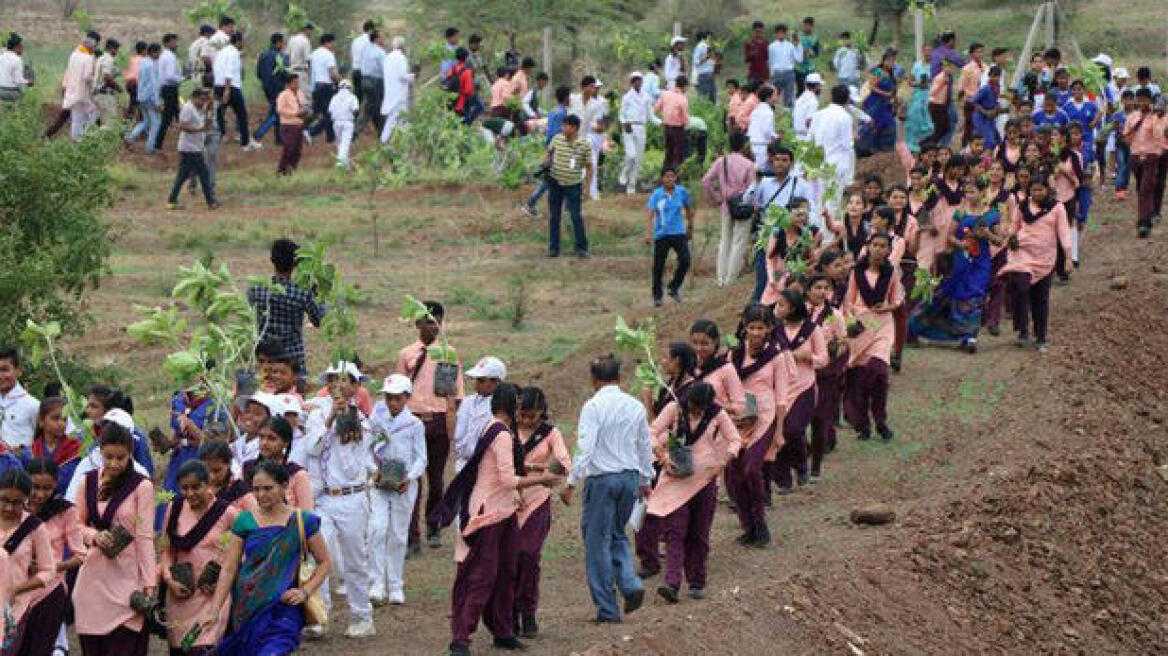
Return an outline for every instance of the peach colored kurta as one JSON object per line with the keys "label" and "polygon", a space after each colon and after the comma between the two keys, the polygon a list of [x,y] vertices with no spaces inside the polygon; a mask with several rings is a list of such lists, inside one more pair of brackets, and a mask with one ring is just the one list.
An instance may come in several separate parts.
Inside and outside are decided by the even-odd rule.
{"label": "peach colored kurta", "polygon": [[[480,529],[506,520],[517,512],[519,506],[518,479],[514,465],[513,438],[509,430],[504,430],[496,436],[489,449],[485,451],[479,466],[477,479],[469,503],[469,519],[467,526],[463,527],[456,545],[455,554],[456,561],[462,562],[469,553],[469,548],[463,539]],[[487,427],[500,422],[492,420]]]}
{"label": "peach colored kurta", "polygon": [[[781,427],[788,407],[789,389],[798,375],[792,352],[782,351],[766,365],[742,381],[745,391],[755,396],[758,418],[750,427],[740,431],[741,445],[743,449],[749,448],[769,430],[773,424]],[[756,360],[747,351],[743,358],[743,368],[752,365]],[[767,454],[777,453],[778,446],[773,442]],[[783,439],[781,428],[775,431],[776,441]]]}
{"label": "peach colored kurta", "polygon": [[[65,547],[68,546],[72,556],[80,556],[83,560],[89,550],[83,545],[81,530],[76,507],[69,507],[48,520],[43,524],[49,538],[51,550],[57,564],[63,560]],[[58,584],[64,584],[64,572],[57,572],[54,565],[53,581],[43,588],[30,591],[21,596],[28,596],[28,606],[33,607],[51,593]]]}
{"label": "peach colored kurta", "polygon": [[[79,572],[73,595],[77,633],[83,635],[108,635],[121,625],[135,632],[143,629],[143,617],[129,607],[129,598],[134,591],[155,586],[157,582],[153,527],[155,512],[154,487],[149,479],[142,479],[133,492],[120,506],[114,516],[113,525],[121,524],[134,535],[134,540],[114,558],[110,560],[99,548],[91,548]],[[88,525],[89,519],[85,501],[88,482],[88,476],[81,481],[78,494],[78,517],[81,524],[84,542],[92,547],[94,538],[99,531]],[[96,505],[99,512],[105,511],[109,501],[99,500]]]}
{"label": "peach colored kurta", "polygon": [[288,504],[295,508],[310,511],[315,511],[315,506],[311,480],[308,472],[304,469],[300,469],[289,478],[286,495]]}
{"label": "peach colored kurta", "polygon": [[917,253],[918,266],[932,272],[936,257],[949,250],[949,241],[953,228],[953,218],[954,212],[960,205],[951,205],[942,194],[936,205],[929,213],[929,223],[938,230],[935,235],[924,227],[920,230]]}
{"label": "peach colored kurta", "polygon": [[7,552],[0,548],[0,608],[8,603],[9,596],[8,583],[9,559]]}
{"label": "peach colored kurta", "polygon": [[[864,323],[866,329],[853,339],[849,339],[849,367],[861,366],[874,357],[886,363],[890,362],[891,351],[895,340],[895,326],[891,310],[883,312],[875,312],[868,308],[860,294],[854,275],[850,277],[842,309],[844,313]],[[884,301],[897,307],[904,302],[904,290],[898,274],[894,271]],[[876,286],[880,274],[865,269],[863,273],[872,287]]]}
{"label": "peach colored kurta", "polygon": [[[721,409],[703,433],[692,445],[694,471],[691,476],[679,479],[669,475],[667,466],[663,468],[657,482],[648,499],[647,513],[656,517],[665,517],[682,506],[719,475],[729,461],[738,453],[742,443],[737,430],[726,411]],[[678,407],[676,402],[670,402],[650,427],[654,454],[657,461],[663,463],[667,461],[667,444],[670,431],[676,429],[678,422]]]}
{"label": "peach colored kurta", "polygon": [[[998,235],[1007,236],[1013,233],[1014,215],[1017,203],[1016,196],[1012,193],[1007,193],[1005,201],[1000,203],[998,206],[1000,217],[999,224],[996,230]],[[1006,246],[1005,239],[998,244],[990,243],[990,249],[991,257],[996,257]]]}
{"label": "peach colored kurta", "polygon": [[[536,447],[526,454],[524,461],[526,465],[537,465],[541,467],[547,463],[553,455],[564,468],[565,472],[571,472],[571,455],[567,448],[562,434],[559,429],[553,427],[547,436]],[[519,526],[523,526],[532,513],[551,497],[551,488],[541,485],[526,488],[520,491],[521,501],[518,513]],[[521,441],[525,444],[529,442],[534,431],[527,431],[521,428],[519,432]]]}
{"label": "peach colored kurta", "polygon": [[904,256],[915,257],[917,240],[919,236],[919,223],[906,207],[904,219],[898,217],[897,223],[904,223],[903,230],[898,230],[898,226],[893,226],[892,230],[895,235],[903,240],[904,244],[904,248],[902,254],[902,260]]}
{"label": "peach colored kurta", "polygon": [[[15,590],[17,586],[33,578],[38,579],[49,593],[59,584],[56,575],[56,567],[59,559],[53,552],[50,537],[46,527],[42,524],[25,536],[15,551],[9,555],[6,586],[8,590]],[[33,593],[42,590],[38,589],[15,596],[12,600],[12,608],[15,619],[18,623],[32,605]],[[24,511],[20,520],[8,530],[0,530],[0,543],[4,543],[30,514]]]}
{"label": "peach colored kurta", "polygon": [[[815,385],[816,379],[815,370],[825,366],[830,362],[823,330],[817,326],[804,343],[794,350],[793,356],[806,356],[810,357],[810,362],[795,360],[796,375],[787,390],[787,400],[786,407],[791,407],[799,396]],[[792,326],[782,322],[775,330],[783,330],[788,340],[794,339],[802,329],[802,324]]]}
{"label": "peach colored kurta", "polygon": [[509,80],[504,77],[499,77],[493,84],[490,91],[490,108],[504,106],[507,98],[511,92],[511,84]]}
{"label": "peach colored kurta", "polygon": [[1080,163],[1080,170],[1082,169],[1081,162],[1081,156],[1076,153],[1072,152],[1070,156],[1060,162],[1055,171],[1055,187],[1057,200],[1061,203],[1065,203],[1074,199],[1076,195],[1080,182],[1079,178],[1075,173],[1073,158],[1079,159]]}
{"label": "peach colored kurta", "polygon": [[[830,317],[826,318],[820,325],[820,329],[823,335],[825,346],[833,342],[841,342],[841,353],[846,347],[846,322],[841,311],[833,311]],[[815,307],[808,303],[808,309],[809,317],[813,320],[818,320],[824,306]],[[829,351],[829,361],[831,356]]]}
{"label": "peach colored kurta", "polygon": [[739,415],[745,407],[745,393],[733,364],[728,359],[725,364],[699,379],[711,385],[715,391],[715,401],[732,415]]}
{"label": "peach colored kurta", "polygon": [[[445,398],[436,396],[434,392],[434,378],[437,366],[436,361],[427,354],[416,376],[414,372],[426,346],[419,340],[399,351],[396,367],[396,372],[411,377],[413,382],[413,391],[406,405],[414,415],[447,412],[447,402]],[[463,377],[459,375],[456,380],[456,388],[455,399],[461,399],[465,397]],[[461,361],[457,362],[461,372]]]}
{"label": "peach colored kurta", "polygon": [[[238,514],[237,510],[229,506],[207,534],[194,549],[188,552],[180,551],[168,544],[161,552],[161,567],[165,572],[175,563],[191,563],[196,582],[209,562],[221,562],[224,546],[222,536],[228,533]],[[180,646],[182,639],[195,623],[209,617],[213,594],[206,594],[196,587],[185,601],[168,594],[167,608],[169,643],[172,648]],[[193,646],[215,646],[225,633],[230,615],[231,598],[227,598],[217,613],[218,621],[213,627],[205,627]],[[184,503],[178,518],[177,533],[181,536],[188,534],[198,522],[202,515],[196,516],[188,504]],[[170,515],[174,507],[173,502],[167,511],[163,526],[169,526]]]}
{"label": "peach colored kurta", "polygon": [[[898,271],[907,250],[907,243],[905,239],[892,233],[890,236],[891,247],[888,259]],[[864,259],[867,255],[867,246],[865,245],[862,249],[857,259]]]}
{"label": "peach colored kurta", "polygon": [[[754,110],[758,106],[760,102],[756,94],[751,94],[738,105],[736,113],[732,114],[733,121],[741,131],[745,132],[749,127],[750,117]],[[761,164],[756,161],[756,165]]]}
{"label": "peach colored kurta", "polygon": [[[1017,249],[1007,251],[1007,262],[998,275],[1014,272],[1025,272],[1030,274],[1031,281],[1035,283],[1050,275],[1056,264],[1058,250],[1061,244],[1067,259],[1069,260],[1070,230],[1067,222],[1065,208],[1057,202],[1050,210],[1032,223],[1027,223],[1023,220],[1021,208],[1015,208],[1013,215],[1013,234],[1017,237],[1018,245]],[[1036,217],[1041,210],[1031,205],[1030,210]]]}

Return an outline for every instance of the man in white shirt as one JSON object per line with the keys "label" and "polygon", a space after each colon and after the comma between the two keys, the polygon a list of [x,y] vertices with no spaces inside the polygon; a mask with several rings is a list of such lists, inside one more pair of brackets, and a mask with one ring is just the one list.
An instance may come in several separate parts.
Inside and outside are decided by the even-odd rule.
{"label": "man in white shirt", "polygon": [[311,75],[311,92],[313,112],[320,115],[319,119],[305,130],[306,141],[311,143],[311,139],[322,132],[326,132],[327,141],[332,144],[335,140],[335,132],[329,112],[330,102],[341,79],[335,55],[336,40],[334,34],[326,33],[320,37],[320,45],[312,51],[309,60]]}
{"label": "man in white shirt", "polygon": [[360,133],[371,120],[379,134],[383,126],[381,110],[384,98],[385,79],[383,70],[386,56],[384,33],[375,29],[370,35],[370,42],[364,51],[362,63],[362,109],[355,127],[355,132]]}
{"label": "man in white shirt", "polygon": [[203,50],[210,38],[215,32],[214,27],[204,24],[199,27],[199,35],[188,45],[187,58],[185,65],[186,71],[198,84],[202,84],[202,77],[206,70],[202,57]]}
{"label": "man in white shirt", "polygon": [[312,50],[311,34],[315,28],[314,23],[307,22],[288,39],[288,50],[290,71],[298,75],[301,80],[310,80],[310,61]]}
{"label": "man in white shirt", "polygon": [[714,77],[715,71],[715,64],[714,53],[709,46],[709,32],[702,30],[697,33],[697,43],[694,48],[692,66],[693,74],[696,78],[696,89],[699,95],[703,96],[712,103],[716,103],[717,99],[716,85]]}
{"label": "man in white shirt", "polygon": [[662,72],[666,89],[671,89],[674,85],[676,78],[680,75],[684,74],[684,58],[683,51],[686,39],[680,36],[676,36],[671,39],[670,46],[670,53],[665,59]]}
{"label": "man in white shirt", "polygon": [[337,167],[348,168],[350,162],[349,155],[354,129],[354,122],[360,107],[360,103],[352,92],[351,82],[347,80],[341,80],[338,85],[338,90],[331,98],[327,111],[337,138]]}
{"label": "man in white shirt", "polygon": [[231,36],[235,33],[235,20],[227,15],[219,20],[219,29],[214,31],[205,42],[200,53],[204,69],[204,86],[214,87],[214,61],[217,56],[218,52],[229,45]]}
{"label": "man in white shirt", "polygon": [[468,396],[459,404],[455,422],[454,440],[455,472],[459,472],[473,455],[479,439],[490,422],[493,416],[490,408],[492,395],[498,386],[506,377],[506,368],[503,362],[497,358],[488,356],[483,358],[473,367],[465,373],[465,377],[472,380],[475,394]]}
{"label": "man in white shirt", "polygon": [[[406,407],[414,387],[410,378],[402,374],[392,374],[384,380],[381,391],[385,398],[376,404],[370,419],[374,433],[373,458],[378,467],[376,489],[371,492],[372,513],[369,525],[369,538],[372,548],[373,576],[371,601],[374,607],[388,602],[395,605],[404,603],[404,562],[407,553],[410,518],[419,492],[419,478],[425,471],[428,464],[424,423]],[[391,481],[386,478],[387,474],[399,477]]]}
{"label": "man in white shirt", "polygon": [[809,73],[804,80],[804,91],[795,102],[793,113],[793,127],[796,137],[802,140],[809,140],[809,129],[811,118],[819,109],[819,94],[823,84],[823,78],[817,73]]}
{"label": "man in white shirt", "polygon": [[19,381],[22,371],[20,354],[15,348],[0,348],[0,438],[9,449],[30,446],[34,436],[39,408],[39,401],[25,390]]}
{"label": "man in white shirt", "polygon": [[[835,166],[837,184],[841,190],[852,183],[855,167],[854,132],[854,118],[847,108],[851,96],[847,85],[839,84],[831,89],[831,104],[812,115],[809,131],[810,138],[824,150],[825,162]],[[821,183],[817,183],[815,191],[815,202],[823,208],[828,199],[822,197],[826,188]]]}
{"label": "man in white shirt", "polygon": [[[591,150],[590,163],[592,172],[597,171],[599,155],[604,143],[604,124],[607,114],[607,103],[598,95],[602,84],[597,78],[587,74],[581,81],[581,92],[570,97],[568,113],[580,118],[581,134],[587,138]],[[598,176],[592,174],[589,192],[591,201],[599,201]]]}
{"label": "man in white shirt", "polygon": [[[794,171],[794,153],[779,142],[771,143],[767,151],[765,171],[756,182],[749,187],[743,195],[746,200],[764,214],[769,207],[789,207],[793,199],[799,198],[808,199],[810,223],[817,225],[823,233],[822,218],[812,211],[815,205],[813,188]],[[752,258],[755,275],[755,286],[751,296],[752,302],[757,303],[762,297],[769,282],[766,257],[767,253],[763,250],[754,251]]]}
{"label": "man in white shirt", "polygon": [[770,68],[771,82],[781,93],[781,99],[784,106],[790,109],[793,105],[796,91],[795,76],[795,69],[803,60],[803,53],[797,37],[793,36],[788,37],[788,27],[781,23],[776,26],[775,33],[775,39],[768,47],[768,63]]}
{"label": "man in white shirt", "polygon": [[[373,435],[369,419],[357,407],[354,399],[363,375],[352,362],[339,362],[325,371],[330,396],[315,399],[316,407],[309,416],[305,430],[308,455],[320,459],[322,487],[316,506],[325,540],[336,544],[341,556],[339,572],[343,577],[350,614],[350,623],[345,635],[354,638],[363,638],[375,635],[370,598],[369,552],[366,538],[370,509],[369,499],[366,493],[368,480],[378,472],[371,452]],[[326,606],[330,605],[329,595],[325,594]],[[342,434],[338,429],[348,429]]]}
{"label": "man in white shirt", "polygon": [[67,64],[62,83],[63,91],[62,111],[68,111],[71,119],[71,137],[75,140],[80,138],[84,132],[96,119],[96,106],[93,99],[93,86],[95,70],[97,40],[88,35],[81,45],[71,53]]}
{"label": "man in white shirt", "polygon": [[155,150],[161,150],[167,130],[172,122],[179,118],[179,87],[184,80],[176,53],[178,46],[178,38],[176,34],[168,33],[163,36],[162,47],[158,62],[160,93],[163,104],[161,122],[154,146]]}
{"label": "man in white shirt", "polygon": [[251,141],[248,126],[247,109],[242,90],[242,77],[241,52],[244,46],[242,33],[235,32],[230,35],[228,45],[217,52],[213,65],[214,92],[220,103],[217,112],[217,120],[221,136],[226,134],[225,111],[229,106],[235,115],[241,147],[246,151],[259,150],[263,144]]}
{"label": "man in white shirt", "polygon": [[0,102],[7,103],[14,103],[20,100],[26,87],[32,84],[24,77],[24,63],[22,57],[24,49],[22,37],[15,33],[11,33],[7,39],[6,50],[0,53]]}
{"label": "man in white shirt", "polygon": [[370,44],[370,35],[376,28],[374,21],[366,20],[362,27],[362,33],[353,40],[350,47],[350,56],[352,89],[358,100],[362,100],[362,67],[365,48]]}
{"label": "man in white shirt", "polygon": [[622,142],[625,158],[619,176],[619,182],[626,186],[626,191],[629,196],[636,194],[640,162],[643,157],[646,141],[645,126],[651,111],[651,101],[642,89],[643,75],[636,71],[629,75],[630,87],[622,98],[619,115],[622,133]]}
{"label": "man in white shirt", "polygon": [[408,60],[404,52],[405,40],[401,35],[393,38],[391,52],[385,56],[382,69],[384,85],[383,101],[380,110],[383,117],[383,125],[381,133],[381,143],[388,143],[400,115],[408,108],[410,87],[414,80],[415,74],[411,72]]}
{"label": "man in white shirt", "polygon": [[579,482],[586,481],[581,527],[585,545],[586,571],[592,598],[597,608],[597,620],[603,622],[620,622],[614,587],[619,589],[624,599],[624,613],[631,613],[643,604],[644,590],[642,581],[635,573],[632,555],[625,528],[637,498],[647,498],[654,473],[646,410],[640,402],[620,389],[620,363],[612,356],[597,358],[591,365],[592,384],[595,394],[581,409],[578,425],[577,453],[566,486],[561,493],[562,502],[569,505]]}
{"label": "man in white shirt", "polygon": [[861,83],[859,54],[852,44],[850,32],[845,31],[840,34],[840,45],[833,57],[833,66],[837,73],[838,81],[842,84],[859,87]]}
{"label": "man in white shirt", "polygon": [[763,85],[757,92],[759,103],[751,113],[747,130],[747,136],[749,140],[754,162],[760,171],[765,170],[767,160],[767,148],[774,139],[778,136],[775,127],[774,112],[773,108],[776,90],[768,85]]}

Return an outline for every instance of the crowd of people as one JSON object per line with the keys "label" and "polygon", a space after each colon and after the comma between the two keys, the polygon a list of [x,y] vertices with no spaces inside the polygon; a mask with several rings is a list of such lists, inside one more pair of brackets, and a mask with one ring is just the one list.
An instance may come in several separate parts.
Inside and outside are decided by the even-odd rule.
{"label": "crowd of people", "polygon": [[[780,24],[768,44],[760,22],[743,49],[746,79],[725,81],[727,144],[702,178],[703,195],[722,213],[715,282],[729,287],[751,263],[756,285],[733,328],[700,318],[660,352],[660,387],[634,396],[623,391],[621,359],[602,355],[589,364],[594,394],[580,410],[574,454],[549,417],[545,391],[508,383],[506,363],[489,355],[453,375],[432,354],[447,315],[441,301],[426,301],[416,341],[401,349],[391,375],[369,387],[360,362],[336,361],[310,380],[302,325],[319,324],[327,308],[293,282],[297,245],[283,238],[271,245],[272,283],[248,291],[259,317],[256,372],[241,372],[234,400],[225,407],[197,385],[173,395],[169,431],[142,431],[128,395],[103,384],[88,391],[85,418],[71,418],[58,385],[37,399],[21,385],[21,354],[0,349],[0,539],[0,598],[8,607],[5,654],[67,655],[70,623],[86,656],[145,655],[150,634],[166,639],[172,654],[276,655],[294,652],[302,639],[324,637],[335,596],[348,605],[350,639],[374,636],[374,608],[405,603],[406,560],[423,549],[454,545],[450,654],[466,654],[480,619],[500,649],[514,650],[539,633],[540,555],[552,521],[554,491],[569,506],[579,486],[587,579],[598,623],[618,622],[645,603],[646,580],[661,576],[655,593],[668,604],[707,596],[711,530],[721,485],[739,521],[742,548],[771,546],[768,510],[797,488],[820,483],[845,421],[859,440],[895,440],[887,409],[891,374],[902,370],[904,348],[947,341],[975,354],[982,329],[997,336],[1008,313],[1018,348],[1048,349],[1051,287],[1080,265],[1096,182],[1113,167],[1117,200],[1137,178],[1139,235],[1146,238],[1160,215],[1168,157],[1166,102],[1144,67],[1134,87],[1105,54],[1092,60],[1108,84],[1099,90],[1069,75],[1054,48],[1036,56],[1009,91],[1004,83],[1010,52],[972,44],[959,56],[955,34],[940,35],[906,73],[890,49],[871,67],[844,32],[831,60],[837,84],[816,66],[822,47],[809,17],[796,35]],[[252,134],[241,88],[243,37],[226,16],[216,29],[205,26],[180,67],[175,35],[139,47],[125,76],[116,69],[117,41],[91,34],[71,56],[62,85],[65,100],[48,136],[71,120],[74,135],[115,114],[141,118],[126,140],[146,136],[146,151],[159,149],[174,124],[181,156],[171,204],[192,175],[215,206],[214,158],[232,109],[242,149],[254,149],[271,130],[283,146],[280,171],[294,170],[302,144],[325,132],[346,163],[352,138],[370,123],[384,142],[399,123],[414,77],[400,37],[389,40],[370,21],[352,44],[349,78],[340,73],[336,38],[306,25],[288,39],[275,33],[256,66],[270,107]],[[463,48],[454,27],[444,34],[449,55],[439,75],[466,123],[494,121],[491,132],[544,131],[548,172],[522,209],[533,217],[540,197],[549,196],[549,256],[559,256],[562,207],[567,203],[576,255],[589,255],[580,204],[600,198],[597,173],[610,125],[598,78],[585,76],[577,93],[560,85],[550,112],[537,107],[547,78],[525,57],[487,76],[477,34]],[[674,37],[663,65],[630,74],[615,120],[624,149],[620,182],[635,195],[648,129],[660,124],[667,152],[660,178],[646,200],[646,241],[653,244],[652,301],[680,304],[698,202],[677,175],[687,152],[689,77],[704,98],[717,99],[718,54],[702,32],[688,62],[684,37]],[[21,39],[13,34],[0,61],[0,99],[19,98]],[[895,150],[903,168],[855,178],[857,156]],[[820,147],[831,177],[807,176],[802,141]],[[190,102],[179,103],[178,84],[195,79]],[[678,262],[669,284],[662,280],[671,251]],[[166,468],[155,476],[153,456],[167,456]],[[784,111],[791,114],[791,135],[779,128]],[[125,87],[130,106],[115,102]],[[489,107],[478,96],[489,85]]]}

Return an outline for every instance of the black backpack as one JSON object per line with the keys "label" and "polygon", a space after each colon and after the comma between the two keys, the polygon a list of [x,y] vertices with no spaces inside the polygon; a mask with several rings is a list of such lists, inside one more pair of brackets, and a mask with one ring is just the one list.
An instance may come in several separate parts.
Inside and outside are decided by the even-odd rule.
{"label": "black backpack", "polygon": [[445,91],[456,94],[460,93],[460,78],[463,71],[467,70],[465,65],[460,63],[452,67],[442,82],[442,87]]}

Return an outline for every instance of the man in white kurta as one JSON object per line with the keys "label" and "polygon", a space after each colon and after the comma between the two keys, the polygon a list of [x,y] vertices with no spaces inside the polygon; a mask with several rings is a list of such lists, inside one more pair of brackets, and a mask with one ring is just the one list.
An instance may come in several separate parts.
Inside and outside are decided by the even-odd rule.
{"label": "man in white kurta", "polygon": [[622,98],[619,114],[619,121],[621,125],[624,156],[624,163],[619,175],[619,182],[625,186],[628,195],[635,195],[637,189],[639,166],[644,154],[646,139],[646,126],[652,102],[642,89],[643,77],[640,72],[635,71],[629,75],[630,87]]}
{"label": "man in white kurta", "polygon": [[[831,104],[815,113],[812,117],[809,130],[809,137],[824,150],[825,162],[834,166],[837,185],[841,190],[852,183],[855,169],[854,132],[854,118],[846,107],[849,101],[849,91],[845,85],[838,85],[832,89]],[[822,207],[831,200],[823,197],[827,190],[826,184],[816,183],[817,206]],[[839,209],[832,207],[833,211]]]}
{"label": "man in white kurta", "polygon": [[97,118],[97,108],[93,98],[93,88],[96,59],[94,53],[96,46],[94,41],[88,38],[71,53],[63,76],[62,85],[64,93],[62,108],[71,112],[71,135],[74,140],[80,138],[84,132]]}
{"label": "man in white kurta", "polygon": [[405,39],[399,36],[393,38],[390,52],[385,56],[383,65],[384,93],[380,110],[385,119],[381,133],[381,142],[385,144],[389,141],[400,115],[408,109],[410,86],[416,76],[410,71],[409,63],[404,52]]}

